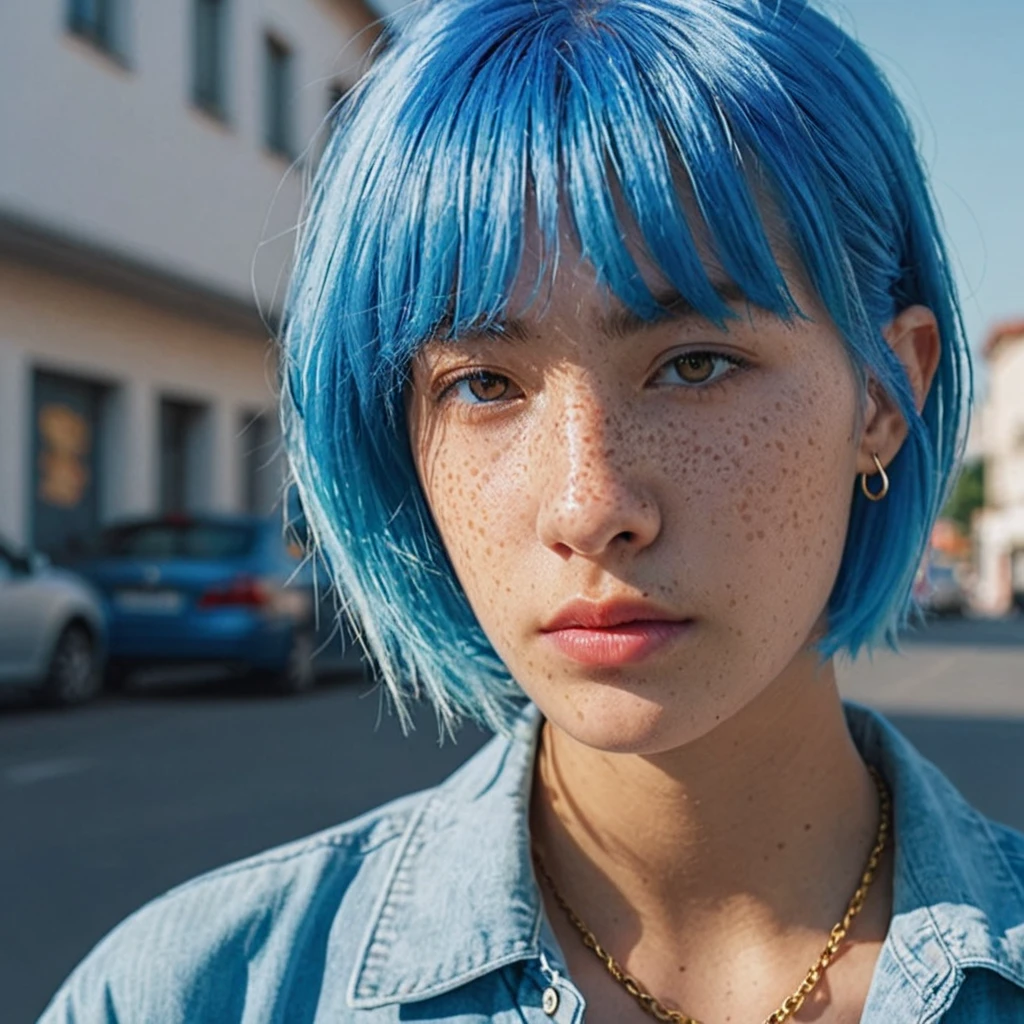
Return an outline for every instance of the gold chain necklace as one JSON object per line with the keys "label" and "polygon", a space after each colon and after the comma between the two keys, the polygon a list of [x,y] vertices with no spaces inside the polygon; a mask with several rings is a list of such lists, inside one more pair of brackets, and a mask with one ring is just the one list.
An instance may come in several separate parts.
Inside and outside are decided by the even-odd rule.
{"label": "gold chain necklace", "polygon": [[[875,768],[868,766],[879,795],[879,824],[875,843],[862,876],[842,918],[831,930],[828,940],[822,952],[806,974],[799,987],[765,1020],[764,1024],[781,1024],[798,1012],[808,996],[818,984],[837,953],[854,919],[861,911],[876,873],[891,830],[891,799],[885,783]],[[593,951],[611,975],[637,1002],[645,1012],[659,1021],[675,1024],[701,1024],[697,1020],[665,1006],[619,964],[600,944],[594,934],[574,911],[557,888],[536,847],[533,852],[538,870],[557,904],[581,936],[584,946]]]}

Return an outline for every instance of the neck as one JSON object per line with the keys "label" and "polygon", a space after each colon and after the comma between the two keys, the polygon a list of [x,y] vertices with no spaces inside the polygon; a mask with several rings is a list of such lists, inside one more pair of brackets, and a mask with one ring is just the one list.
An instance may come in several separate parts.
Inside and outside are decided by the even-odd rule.
{"label": "neck", "polygon": [[534,791],[532,829],[545,862],[565,898],[603,941],[610,942],[616,930],[664,938],[685,954],[687,943],[718,943],[719,949],[729,949],[729,932],[749,942],[754,932],[766,940],[829,928],[841,914],[858,881],[878,825],[877,791],[849,735],[831,664],[819,668],[811,658],[796,664],[742,711],[686,747],[654,756],[610,754],[588,748],[548,724],[543,728]]}

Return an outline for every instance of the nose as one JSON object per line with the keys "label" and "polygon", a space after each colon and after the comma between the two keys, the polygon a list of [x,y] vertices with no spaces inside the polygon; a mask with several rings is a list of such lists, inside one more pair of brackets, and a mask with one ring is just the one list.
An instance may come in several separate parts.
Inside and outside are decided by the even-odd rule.
{"label": "nose", "polygon": [[629,428],[624,415],[610,412],[609,403],[592,394],[576,394],[550,409],[536,442],[541,484],[537,517],[537,535],[544,545],[564,557],[574,554],[594,558],[615,550],[640,551],[653,543],[662,528],[659,506],[643,480],[643,455],[634,439],[638,432]]}

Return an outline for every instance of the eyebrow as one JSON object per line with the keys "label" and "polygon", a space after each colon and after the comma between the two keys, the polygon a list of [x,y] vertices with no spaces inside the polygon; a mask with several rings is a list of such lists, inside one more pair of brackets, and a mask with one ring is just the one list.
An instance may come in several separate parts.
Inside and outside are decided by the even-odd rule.
{"label": "eyebrow", "polygon": [[[653,297],[659,308],[653,318],[641,316],[628,308],[618,309],[601,318],[598,325],[601,332],[610,338],[620,340],[628,336],[653,329],[665,322],[689,319],[706,319],[705,315],[684,297],[673,286],[653,293]],[[727,305],[738,305],[749,301],[741,288],[732,281],[712,282],[716,292]]]}
{"label": "eyebrow", "polygon": [[[653,297],[659,308],[654,317],[644,317],[627,307],[616,309],[601,318],[598,322],[598,331],[611,339],[620,340],[626,337],[654,329],[665,322],[692,319],[707,319],[704,315],[674,287],[653,291]],[[518,318],[497,319],[479,327],[467,327],[454,341],[475,335],[504,340],[523,342],[530,340],[537,333],[523,320]],[[713,282],[714,289],[727,305],[749,304],[749,299],[740,287],[732,281]],[[449,316],[437,325],[434,332],[442,338],[451,331],[452,323]]]}

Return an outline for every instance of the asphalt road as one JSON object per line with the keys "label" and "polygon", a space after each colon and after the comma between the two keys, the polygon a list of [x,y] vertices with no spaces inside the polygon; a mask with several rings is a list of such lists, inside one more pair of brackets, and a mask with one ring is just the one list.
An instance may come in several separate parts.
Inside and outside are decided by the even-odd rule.
{"label": "asphalt road", "polygon": [[[438,782],[487,738],[475,729],[463,730],[456,743],[439,746],[432,714],[419,714],[417,730],[407,739],[364,682],[348,678],[295,701],[197,686],[164,689],[112,699],[75,713],[59,714],[30,710],[0,710],[0,1023],[30,1024],[68,971],[109,928],[141,903],[199,872],[341,821],[397,795]],[[937,625],[906,645],[905,653],[842,669],[845,693],[881,708],[987,813],[1024,830],[1024,619],[998,623],[958,622]]]}

